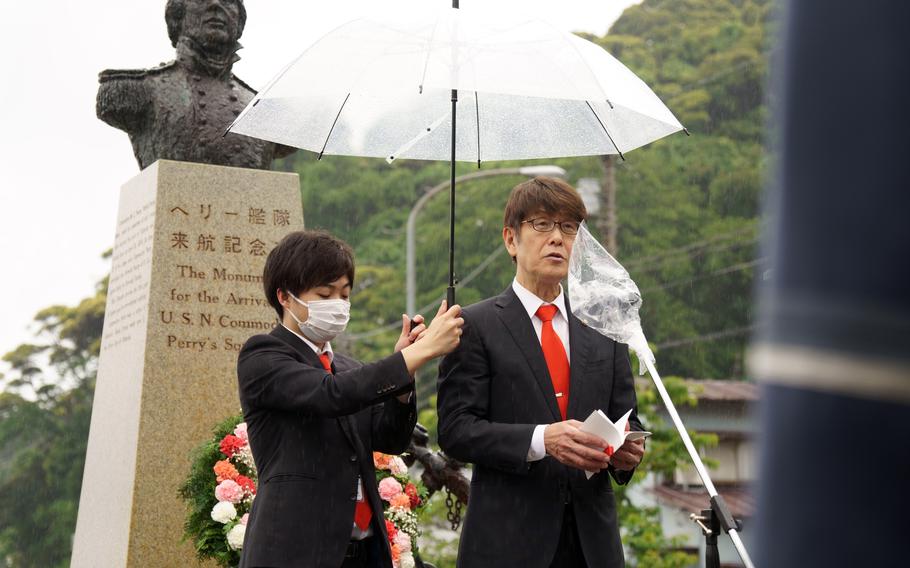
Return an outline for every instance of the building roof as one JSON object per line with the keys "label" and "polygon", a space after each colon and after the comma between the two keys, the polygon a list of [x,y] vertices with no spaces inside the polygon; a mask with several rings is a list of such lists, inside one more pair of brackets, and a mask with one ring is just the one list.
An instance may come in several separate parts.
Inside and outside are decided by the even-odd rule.
{"label": "building roof", "polygon": [[[698,513],[702,510],[710,507],[710,501],[706,490],[701,487],[689,489],[676,485],[660,485],[647,490],[654,494],[659,502],[682,509],[690,513]],[[722,496],[736,518],[748,518],[754,514],[755,504],[754,497],[746,486],[739,485],[718,488],[718,492]]]}
{"label": "building roof", "polygon": [[[758,385],[752,381],[707,379],[686,379],[686,383],[693,394],[701,401],[721,401],[725,402],[752,401],[757,401],[759,397]],[[637,378],[636,381],[641,381],[651,386],[651,380],[646,378]]]}
{"label": "building roof", "polygon": [[752,382],[733,380],[718,380],[711,379],[707,380],[689,380],[685,381],[690,385],[690,391],[695,389],[695,393],[699,400],[732,401],[755,401],[759,399],[758,390],[758,385]]}

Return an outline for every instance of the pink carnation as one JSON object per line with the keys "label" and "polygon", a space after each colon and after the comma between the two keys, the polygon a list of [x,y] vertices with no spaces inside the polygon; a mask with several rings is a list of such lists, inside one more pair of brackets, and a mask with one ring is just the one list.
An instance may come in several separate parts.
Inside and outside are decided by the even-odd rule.
{"label": "pink carnation", "polygon": [[404,461],[400,457],[396,456],[391,458],[390,465],[390,470],[393,475],[400,476],[406,476],[408,472],[408,469]]}
{"label": "pink carnation", "polygon": [[233,503],[239,503],[242,499],[244,494],[244,490],[237,482],[228,479],[221,482],[215,489],[215,495],[218,501],[225,501]]}
{"label": "pink carnation", "polygon": [[245,513],[241,518],[239,522],[243,525],[247,525],[248,523],[249,513]]}
{"label": "pink carnation", "polygon": [[403,489],[400,483],[392,477],[386,477],[380,481],[378,488],[380,496],[383,500],[391,502],[394,497],[402,493]]}
{"label": "pink carnation", "polygon": [[248,443],[248,439],[247,424],[244,422],[238,424],[234,430],[234,435],[241,439],[244,443]]}
{"label": "pink carnation", "polygon": [[410,552],[412,546],[411,542],[411,538],[409,534],[403,531],[399,531],[394,538],[394,544],[398,546],[399,550],[403,553]]}

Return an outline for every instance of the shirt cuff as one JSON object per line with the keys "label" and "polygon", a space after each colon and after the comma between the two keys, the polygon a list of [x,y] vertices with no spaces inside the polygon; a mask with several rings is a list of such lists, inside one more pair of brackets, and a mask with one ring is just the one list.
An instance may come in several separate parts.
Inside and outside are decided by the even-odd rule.
{"label": "shirt cuff", "polygon": [[527,459],[528,462],[538,461],[544,458],[546,455],[544,440],[544,431],[547,425],[537,425],[533,432],[531,442],[528,450]]}

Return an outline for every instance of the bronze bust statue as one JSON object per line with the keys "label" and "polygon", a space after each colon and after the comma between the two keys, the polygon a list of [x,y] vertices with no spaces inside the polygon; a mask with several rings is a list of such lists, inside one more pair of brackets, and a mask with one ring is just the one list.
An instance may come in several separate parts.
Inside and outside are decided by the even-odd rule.
{"label": "bronze bust statue", "polygon": [[295,149],[232,133],[222,137],[224,131],[255,95],[255,91],[232,74],[232,66],[238,60],[239,40],[245,25],[246,13],[242,0],[167,0],[165,15],[169,37],[176,50],[176,59],[151,69],[135,70],[105,70],[100,73],[96,112],[101,120],[128,133],[139,165],[143,169],[158,159],[166,159],[261,169],[268,169],[273,158],[287,156]]}

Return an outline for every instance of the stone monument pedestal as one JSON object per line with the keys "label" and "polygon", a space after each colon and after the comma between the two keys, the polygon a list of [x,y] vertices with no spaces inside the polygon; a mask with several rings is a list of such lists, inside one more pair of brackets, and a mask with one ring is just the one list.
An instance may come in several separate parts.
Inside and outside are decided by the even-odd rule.
{"label": "stone monument pedestal", "polygon": [[262,273],[266,255],[286,233],[304,227],[298,176],[293,174],[160,160],[148,167],[122,187],[88,447],[72,557],[72,567],[179,567],[197,565],[191,543],[181,543],[186,508],[176,492],[189,471],[191,450],[209,437],[215,423],[240,411],[236,379],[237,352],[249,336],[270,331],[277,322],[276,315],[266,301],[262,289]]}

